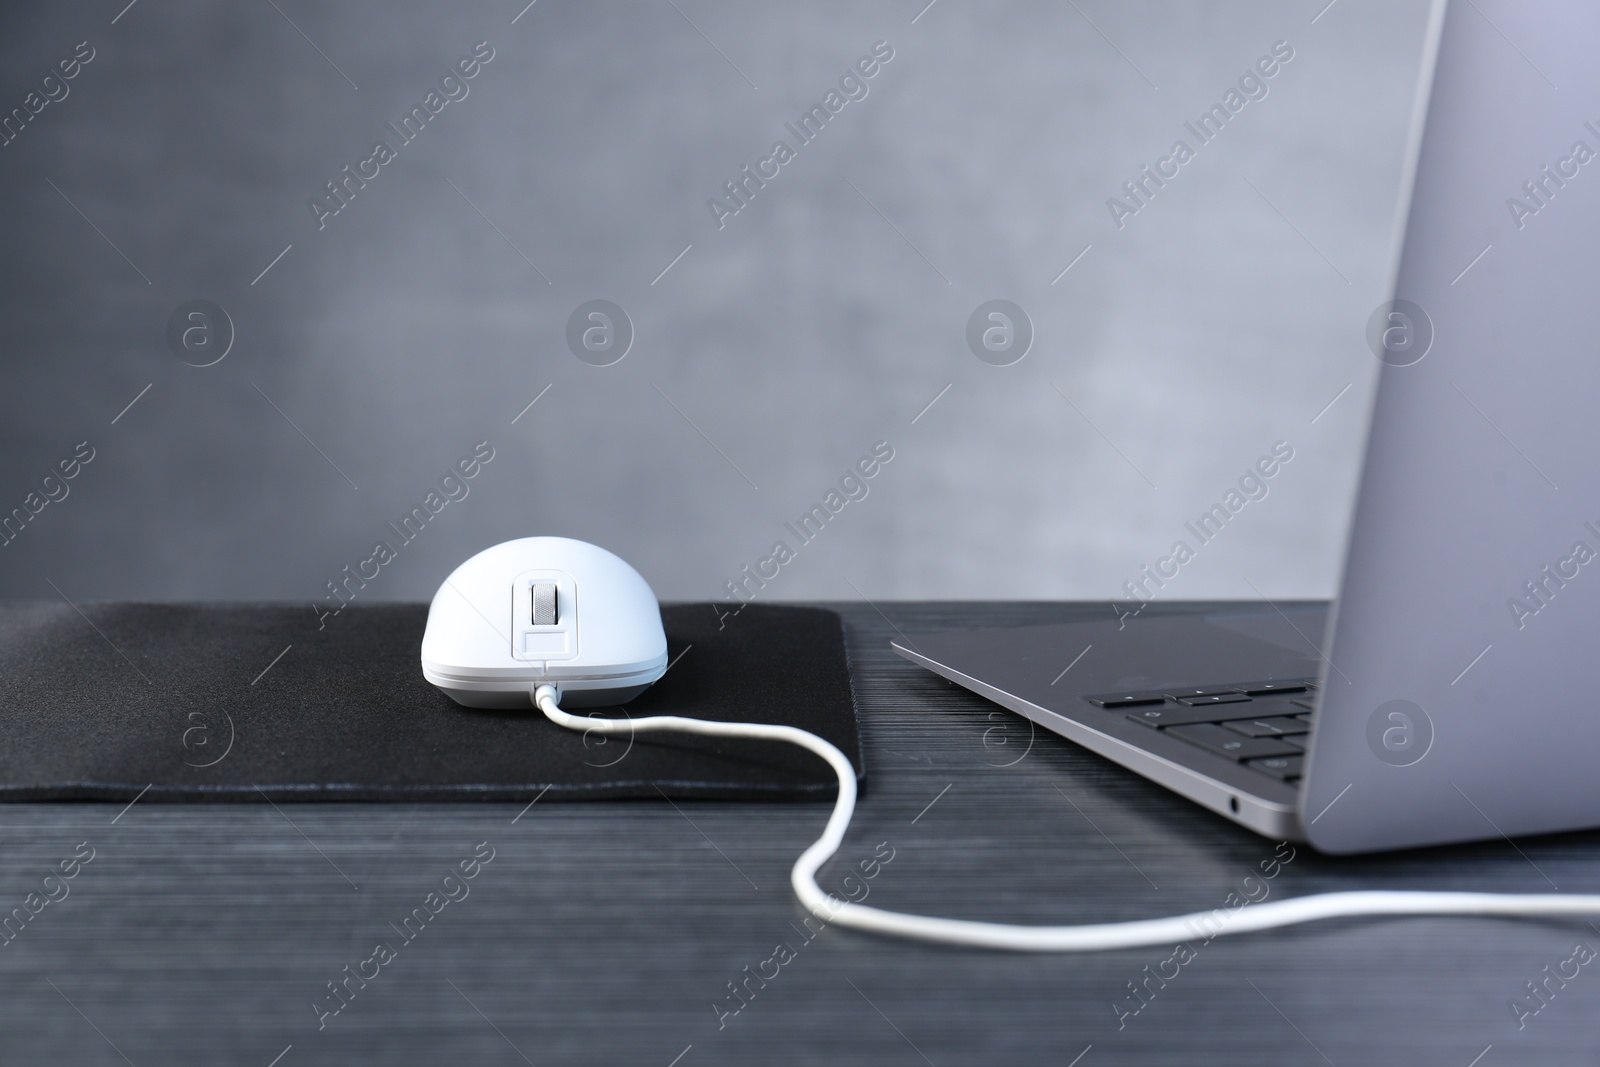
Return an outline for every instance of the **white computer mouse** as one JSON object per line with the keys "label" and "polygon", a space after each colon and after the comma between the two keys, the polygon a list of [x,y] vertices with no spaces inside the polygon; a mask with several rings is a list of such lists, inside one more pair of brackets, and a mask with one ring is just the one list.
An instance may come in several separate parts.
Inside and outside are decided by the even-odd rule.
{"label": "white computer mouse", "polygon": [[448,576],[432,600],[421,648],[423,676],[461,705],[476,708],[532,708],[531,692],[539,684],[555,685],[562,705],[570,707],[615,705],[628,701],[662,676],[667,663],[667,646],[657,599],[645,579],[623,559],[590,543],[559,537],[528,537],[498,544],[471,557]]}

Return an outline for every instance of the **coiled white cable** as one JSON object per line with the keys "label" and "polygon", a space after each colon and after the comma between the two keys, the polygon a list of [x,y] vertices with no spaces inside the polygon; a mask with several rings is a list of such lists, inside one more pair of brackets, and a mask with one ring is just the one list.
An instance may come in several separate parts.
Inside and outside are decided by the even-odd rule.
{"label": "coiled white cable", "polygon": [[1434,914],[1523,917],[1600,914],[1600,894],[1519,894],[1413,891],[1356,891],[1316,894],[1287,900],[1259,903],[1230,911],[1224,926],[1211,910],[1155,919],[1066,926],[1029,926],[941,918],[894,912],[839,899],[823,891],[816,881],[816,872],[839,848],[854,812],[857,793],[855,771],[847,757],[829,742],[800,728],[767,724],[721,722],[676,716],[653,716],[630,720],[580,716],[560,710],[554,687],[540,684],[533,692],[534,703],[551,721],[569,729],[607,734],[666,731],[692,734],[782,741],[802,747],[827,761],[838,776],[838,800],[821,836],[799,856],[791,871],[791,887],[802,904],[823,921],[884,935],[948,944],[1034,952],[1075,952],[1164,945],[1221,935],[1254,931],[1337,917]]}

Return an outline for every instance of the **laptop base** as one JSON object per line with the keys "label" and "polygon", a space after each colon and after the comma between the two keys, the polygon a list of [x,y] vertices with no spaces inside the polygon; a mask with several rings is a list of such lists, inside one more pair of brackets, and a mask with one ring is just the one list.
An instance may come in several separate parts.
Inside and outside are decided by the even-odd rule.
{"label": "laptop base", "polygon": [[[1279,720],[1309,713],[1308,704],[1322,663],[1316,644],[1326,628],[1326,604],[1298,605],[1281,609],[1247,605],[1237,609],[1129,618],[1108,611],[1105,620],[1000,630],[970,630],[911,636],[890,642],[898,654],[1245,827],[1274,840],[1303,840],[1296,780],[1270,774],[1262,762],[1287,753],[1294,740],[1253,743],[1250,734],[1268,731],[1273,722],[1250,728],[1251,720]],[[1227,754],[1222,735],[1183,727],[1218,723],[1242,741],[1238,758]],[[1161,707],[1184,721],[1158,727],[1134,717]],[[1131,695],[1145,699],[1130,703],[1104,699]]]}

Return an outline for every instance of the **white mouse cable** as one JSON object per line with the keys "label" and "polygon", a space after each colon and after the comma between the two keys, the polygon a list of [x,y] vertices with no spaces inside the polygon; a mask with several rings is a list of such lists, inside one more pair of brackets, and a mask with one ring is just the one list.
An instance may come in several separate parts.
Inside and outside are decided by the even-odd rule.
{"label": "white mouse cable", "polygon": [[1420,914],[1538,917],[1600,913],[1600,894],[1521,894],[1413,891],[1353,891],[1317,894],[1286,900],[1259,903],[1230,912],[1227,926],[1217,929],[1214,911],[1204,911],[1164,918],[1067,926],[1029,926],[931,917],[894,912],[839,899],[821,889],[814,875],[837,852],[853,815],[857,793],[854,767],[837,747],[810,732],[791,726],[724,722],[674,716],[615,719],[574,715],[558,708],[556,688],[547,684],[534,687],[533,702],[552,722],[569,729],[607,734],[664,731],[787,742],[809,750],[829,763],[840,781],[836,804],[822,835],[798,857],[791,871],[792,890],[809,911],[826,922],[891,936],[949,944],[1023,951],[1089,951],[1164,945],[1210,936],[1260,930],[1337,917]]}

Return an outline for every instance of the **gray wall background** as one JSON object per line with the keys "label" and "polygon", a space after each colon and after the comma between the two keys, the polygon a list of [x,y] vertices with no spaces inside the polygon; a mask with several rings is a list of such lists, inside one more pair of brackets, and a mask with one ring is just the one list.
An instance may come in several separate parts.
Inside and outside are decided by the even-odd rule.
{"label": "gray wall background", "polygon": [[[713,598],[881,438],[897,456],[762,593],[769,599],[879,597],[1111,598],[1279,439],[1296,457],[1164,591],[1163,597],[1328,596],[1334,589],[1376,364],[1362,331],[1383,290],[1425,14],[1422,0],[1174,3],[739,3],[698,0],[597,3],[194,3],[6,4],[0,18],[0,108],[11,109],[82,39],[96,56],[14,142],[1,148],[0,512],[20,505],[57,460],[88,439],[98,456],[0,555],[0,595],[94,599],[315,598],[481,438],[495,459],[362,594],[372,599],[427,598],[457,561],[503,538],[555,532],[604,544],[639,566],[664,599]],[[881,39],[896,50],[870,87],[720,232],[704,204]],[[1270,86],[1119,232],[1105,203],[1281,39],[1296,52]],[[481,40],[496,51],[477,78],[321,232],[305,204]],[[193,297],[226,307],[237,338],[222,362],[199,369],[175,359],[163,337],[168,314]],[[593,297],[621,304],[638,334],[626,359],[606,368],[580,362],[563,339],[569,313]],[[963,336],[972,309],[997,296],[1022,305],[1037,331],[1031,352],[1007,368],[980,363]]]}

